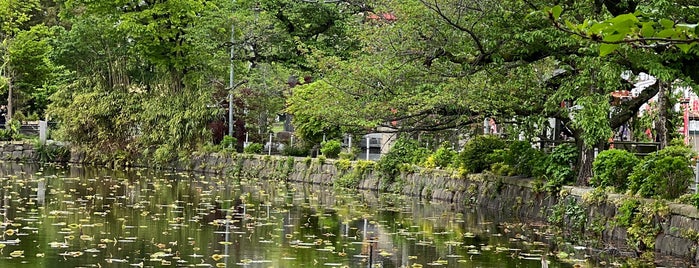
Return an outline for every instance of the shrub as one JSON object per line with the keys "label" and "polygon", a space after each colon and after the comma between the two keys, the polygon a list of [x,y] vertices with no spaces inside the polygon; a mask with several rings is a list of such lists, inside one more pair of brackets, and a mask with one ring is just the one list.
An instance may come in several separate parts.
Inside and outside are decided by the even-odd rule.
{"label": "shrub", "polygon": [[42,144],[38,142],[34,146],[37,160],[40,162],[67,162],[70,158],[70,151],[68,147],[56,144]]}
{"label": "shrub", "polygon": [[629,177],[630,183],[629,190],[644,197],[657,197],[667,199],[673,199],[678,197],[686,192],[690,182],[694,175],[693,170],[690,166],[690,161],[694,154],[689,148],[682,146],[670,146],[653,153],[645,157],[639,166],[637,165]]}
{"label": "shrub", "polygon": [[516,174],[526,176],[533,176],[533,171],[536,166],[545,156],[542,152],[532,147],[530,143],[526,141],[514,141],[509,145],[503,158],[503,162],[512,168]]}
{"label": "shrub", "polygon": [[262,153],[264,147],[262,144],[252,142],[254,143],[247,144],[249,145],[244,148],[244,153],[253,154],[258,154]]}
{"label": "shrub", "polygon": [[385,177],[391,179],[399,174],[402,165],[407,164],[417,164],[423,161],[430,153],[428,149],[419,146],[418,142],[415,140],[403,138],[399,138],[387,154],[382,157],[377,164],[377,170]]}
{"label": "shrub", "polygon": [[328,140],[330,141],[323,142],[321,145],[321,149],[320,149],[322,154],[329,158],[337,158],[342,149],[341,144],[341,142],[336,140]]}
{"label": "shrub", "polygon": [[593,163],[592,172],[593,170],[593,176],[590,181],[590,184],[595,187],[605,187],[612,186],[618,191],[626,191],[628,184],[628,178],[634,168],[640,161],[634,154],[624,150],[615,149],[611,149],[599,153]]}
{"label": "shrub", "polygon": [[445,142],[431,155],[434,161],[435,167],[448,167],[453,165],[456,155],[457,157],[457,152],[451,148],[451,144],[449,142]]}
{"label": "shrub", "polygon": [[573,169],[574,165],[577,161],[577,150],[572,144],[565,144],[555,147],[551,153],[545,157],[541,158],[533,171],[535,176],[545,181],[544,187],[547,191],[554,192],[560,189],[561,186],[572,181],[574,177],[575,173]]}
{"label": "shrub", "polygon": [[345,160],[349,160],[351,161],[356,159],[356,154],[349,152],[340,152],[338,156],[341,159]]}
{"label": "shrub", "polygon": [[15,119],[11,119],[7,124],[6,122],[7,126],[5,129],[0,129],[0,140],[3,141],[20,140],[24,137],[19,133],[21,126],[21,122]]}
{"label": "shrub", "polygon": [[281,154],[285,156],[292,156],[301,157],[308,156],[309,154],[309,150],[310,149],[296,146],[285,146],[282,151]]}
{"label": "shrub", "polygon": [[491,170],[495,175],[504,176],[513,176],[517,174],[517,173],[514,168],[504,163],[495,163],[491,166]]}
{"label": "shrub", "polygon": [[225,135],[222,140],[220,144],[220,145],[222,149],[231,148],[235,148],[237,144],[237,139],[228,135]]}
{"label": "shrub", "polygon": [[693,206],[699,209],[699,193],[690,193],[692,194],[687,194],[680,196],[677,200],[677,202],[684,204],[688,204]]}
{"label": "shrub", "polygon": [[497,162],[492,153],[499,149],[504,149],[506,146],[505,142],[493,135],[480,135],[482,136],[477,136],[467,142],[463,150],[459,155],[459,161],[461,166],[463,166],[473,173],[478,173],[488,169],[493,163]]}

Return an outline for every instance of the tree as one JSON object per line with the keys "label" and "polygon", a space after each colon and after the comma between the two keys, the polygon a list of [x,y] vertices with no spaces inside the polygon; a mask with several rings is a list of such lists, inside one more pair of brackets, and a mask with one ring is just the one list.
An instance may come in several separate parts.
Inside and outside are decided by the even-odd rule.
{"label": "tree", "polygon": [[144,154],[157,156],[159,161],[168,161],[177,157],[177,153],[191,151],[209,140],[211,134],[206,125],[220,113],[214,93],[224,89],[222,82],[226,76],[229,59],[227,51],[222,45],[228,40],[232,10],[230,1],[142,1],[125,4],[121,1],[77,1],[66,1],[61,18],[66,27],[60,38],[57,57],[74,75],[68,85],[54,94],[50,112],[53,117],[61,122],[61,133],[64,138],[96,155],[129,158]]}
{"label": "tree", "polygon": [[[362,36],[362,52],[355,59],[345,60],[329,57],[319,63],[328,67],[323,77],[327,82],[353,99],[354,114],[361,116],[370,124],[389,127],[396,131],[434,131],[466,127],[487,117],[514,123],[519,132],[527,126],[539,126],[531,129],[535,133],[541,133],[543,120],[556,117],[565,124],[568,134],[575,139],[580,152],[578,167],[577,184],[585,184],[590,175],[594,147],[599,147],[611,136],[612,132],[633,117],[641,106],[658,92],[658,84],[652,85],[631,101],[610,104],[610,93],[616,90],[630,89],[634,79],[621,79],[622,72],[630,71],[634,74],[645,72],[667,81],[677,78],[687,81],[683,69],[676,66],[667,66],[663,63],[676,54],[656,54],[648,51],[630,50],[603,58],[597,53],[599,44],[594,41],[569,35],[555,27],[544,10],[549,3],[545,1],[474,2],[470,5],[445,1],[387,1],[375,7],[392,13],[398,18],[395,22],[377,24],[367,23],[357,26]],[[572,21],[612,16],[593,3],[579,1],[569,3],[563,16]]]}

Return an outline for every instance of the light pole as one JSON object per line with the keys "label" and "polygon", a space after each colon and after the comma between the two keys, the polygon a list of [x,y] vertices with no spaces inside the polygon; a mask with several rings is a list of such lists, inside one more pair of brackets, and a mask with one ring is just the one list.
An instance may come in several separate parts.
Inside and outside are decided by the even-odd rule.
{"label": "light pole", "polygon": [[233,117],[233,101],[234,79],[234,48],[235,40],[234,38],[235,30],[233,22],[231,26],[230,55],[230,63],[229,84],[228,99],[229,105],[228,118],[229,126],[228,133],[230,137],[233,137],[234,126]]}

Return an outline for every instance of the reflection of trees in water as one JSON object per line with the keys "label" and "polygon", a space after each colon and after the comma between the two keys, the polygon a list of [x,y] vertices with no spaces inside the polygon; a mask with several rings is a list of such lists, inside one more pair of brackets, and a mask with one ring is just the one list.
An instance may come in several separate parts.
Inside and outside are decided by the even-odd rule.
{"label": "reflection of trees in water", "polygon": [[[408,256],[418,254],[423,262],[454,254],[466,255],[464,250],[448,245],[448,241],[476,244],[493,244],[507,238],[494,238],[491,234],[498,231],[498,224],[485,223],[487,213],[466,210],[440,203],[427,203],[415,198],[366,191],[339,193],[326,186],[269,181],[242,180],[195,174],[166,173],[140,169],[121,171],[74,167],[64,170],[44,167],[43,174],[36,174],[25,166],[0,166],[0,174],[15,174],[23,183],[4,181],[0,193],[1,197],[29,196],[36,204],[21,203],[3,198],[0,205],[9,204],[9,212],[26,217],[25,212],[40,205],[39,193],[44,192],[45,208],[36,217],[46,216],[41,229],[25,241],[38,241],[22,245],[29,254],[58,252],[47,247],[52,242],[63,242],[69,234],[55,232],[66,229],[76,238],[67,241],[71,248],[59,250],[68,251],[99,248],[98,257],[89,260],[77,258],[68,259],[65,266],[86,265],[91,261],[130,256],[129,263],[134,264],[150,258],[150,254],[161,252],[177,256],[191,264],[206,263],[215,264],[211,256],[215,254],[231,255],[224,259],[230,266],[245,259],[277,261],[272,266],[305,266],[316,260],[341,263],[355,267],[368,265],[368,257],[386,267],[406,266],[413,263]],[[88,235],[93,240],[81,240],[80,235]],[[464,238],[466,232],[474,233],[474,237]],[[331,246],[333,251],[321,251]],[[284,257],[297,259],[282,261]],[[415,244],[420,241],[427,242],[423,245]],[[361,254],[367,258],[355,258]],[[52,226],[61,223],[65,226]]]}

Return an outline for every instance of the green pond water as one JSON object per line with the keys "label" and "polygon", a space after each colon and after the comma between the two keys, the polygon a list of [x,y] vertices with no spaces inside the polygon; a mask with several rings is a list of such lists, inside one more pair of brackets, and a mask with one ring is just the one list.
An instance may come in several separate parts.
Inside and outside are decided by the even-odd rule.
{"label": "green pond water", "polygon": [[0,163],[0,267],[347,267],[541,267],[541,254],[549,254],[549,267],[571,267],[577,263],[591,266],[583,260],[584,253],[571,252],[567,262],[559,262],[545,241],[545,226],[515,221],[499,222],[486,213],[442,203],[428,203],[416,198],[370,192],[339,193],[330,187],[257,180],[242,180],[197,174],[156,172],[145,169],[121,171],[73,166],[65,167]]}

